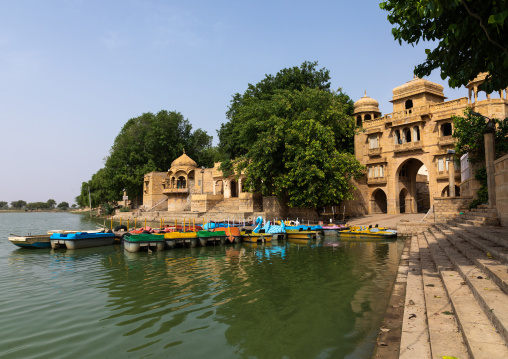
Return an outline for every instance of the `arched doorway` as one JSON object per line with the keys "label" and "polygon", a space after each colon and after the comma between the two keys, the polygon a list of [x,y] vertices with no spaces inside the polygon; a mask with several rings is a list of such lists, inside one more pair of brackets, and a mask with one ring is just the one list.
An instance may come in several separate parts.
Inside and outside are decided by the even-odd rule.
{"label": "arched doorway", "polygon": [[[399,196],[399,212],[402,213],[406,213],[406,201],[408,196],[408,192],[407,189],[404,188],[400,191]],[[408,213],[410,213],[409,211]]]}
{"label": "arched doorway", "polygon": [[238,183],[234,180],[231,180],[230,184],[231,188],[230,186],[231,193],[231,197],[238,197],[237,184]]}
{"label": "arched doorway", "polygon": [[385,192],[381,189],[377,189],[373,192],[372,197],[372,213],[387,213],[387,197]]}
{"label": "arched doorway", "polygon": [[215,194],[218,195],[222,195],[223,193],[223,181],[221,180],[219,180],[215,182]]}
{"label": "arched doorway", "polygon": [[[449,197],[449,185],[447,185],[443,190],[441,193],[441,197]],[[455,186],[455,197],[459,197],[460,195],[460,187],[456,185]]]}
{"label": "arched doorway", "polygon": [[[423,162],[415,158],[410,158],[400,164],[396,172],[396,177],[397,181],[396,185],[397,195],[396,199],[397,203],[394,209],[400,213],[416,213],[420,210],[423,211],[423,207],[430,207],[430,198],[426,199],[424,197],[429,197],[428,192],[428,184],[427,175],[422,177],[420,174],[420,169],[427,169]],[[427,186],[427,190],[419,196],[419,186],[418,182],[423,182],[422,186]],[[429,204],[418,207],[418,200],[423,203],[429,200]],[[422,171],[426,173],[428,171]]]}

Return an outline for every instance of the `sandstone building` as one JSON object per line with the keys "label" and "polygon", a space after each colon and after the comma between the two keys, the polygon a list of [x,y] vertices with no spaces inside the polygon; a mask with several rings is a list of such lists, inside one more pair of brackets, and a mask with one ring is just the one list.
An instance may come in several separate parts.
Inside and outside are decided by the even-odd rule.
{"label": "sandstone building", "polygon": [[432,206],[435,197],[448,197],[450,177],[455,178],[455,195],[472,195],[475,189],[471,182],[472,178],[461,178],[460,165],[450,160],[452,155],[447,153],[454,148],[452,115],[463,116],[463,112],[467,107],[487,117],[502,119],[508,116],[507,91],[501,91],[498,98],[492,98],[489,94],[485,100],[478,100],[478,93],[486,76],[482,74],[468,84],[469,96],[446,102],[442,86],[424,79],[416,78],[393,90],[393,112],[381,117],[377,101],[365,95],[354,104],[354,115],[358,126],[362,126],[362,130],[355,138],[355,156],[367,169],[366,178],[357,184],[368,213],[411,213],[424,212]]}
{"label": "sandstone building", "polygon": [[172,163],[170,169],[166,172],[152,172],[144,175],[143,200],[143,206],[145,210],[167,211],[171,214],[173,213],[201,214],[213,211],[220,213],[230,213],[239,216],[236,218],[243,218],[245,214],[252,217],[254,212],[260,212],[262,208],[262,197],[246,191],[244,184],[245,175],[241,173],[238,177],[232,176],[225,178],[219,169],[220,163],[216,163],[214,168],[199,167],[185,152]]}

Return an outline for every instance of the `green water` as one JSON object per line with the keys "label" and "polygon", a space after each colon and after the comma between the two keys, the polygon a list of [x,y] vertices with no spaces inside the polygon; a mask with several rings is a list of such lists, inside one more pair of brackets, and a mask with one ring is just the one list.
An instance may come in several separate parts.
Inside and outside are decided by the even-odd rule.
{"label": "green water", "polygon": [[376,242],[342,242],[337,239],[326,239],[322,245],[307,246],[278,241],[268,245],[248,244],[175,249],[150,253],[128,253],[119,245],[76,250],[26,249],[17,248],[7,240],[8,233],[42,233],[49,229],[93,229],[94,225],[78,215],[49,213],[0,213],[0,358],[371,358],[375,340],[389,297],[402,247],[402,241]]}

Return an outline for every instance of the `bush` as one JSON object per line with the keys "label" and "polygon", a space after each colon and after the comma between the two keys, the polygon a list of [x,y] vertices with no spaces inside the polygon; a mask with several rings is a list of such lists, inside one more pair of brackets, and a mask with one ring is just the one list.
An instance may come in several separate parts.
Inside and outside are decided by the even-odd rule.
{"label": "bush", "polygon": [[105,215],[111,215],[113,213],[114,209],[109,203],[105,203],[101,205],[101,212]]}
{"label": "bush", "polygon": [[128,207],[123,207],[118,211],[123,212],[130,212],[130,208]]}

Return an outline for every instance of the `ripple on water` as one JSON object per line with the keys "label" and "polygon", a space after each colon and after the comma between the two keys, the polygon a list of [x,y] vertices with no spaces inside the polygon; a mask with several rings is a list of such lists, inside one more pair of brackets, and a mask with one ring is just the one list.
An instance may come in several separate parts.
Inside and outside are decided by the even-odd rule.
{"label": "ripple on water", "polygon": [[[369,357],[372,352],[372,341],[388,299],[389,289],[395,277],[401,246],[396,242],[384,243],[340,243],[327,247],[285,244],[277,245],[236,245],[181,249],[151,253],[127,253],[120,245],[71,251],[35,250],[18,250],[5,240],[0,245],[0,294],[3,304],[0,308],[3,334],[0,338],[0,356],[7,358],[33,357],[50,358],[200,357],[236,358],[243,357],[340,358],[350,354],[356,357]],[[53,222],[45,215],[44,220],[49,229],[70,227],[64,222]],[[34,230],[28,224],[22,231]],[[79,221],[71,226],[83,226]]]}

